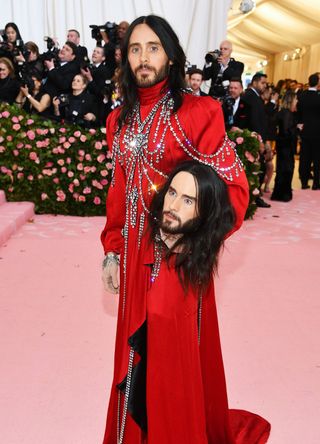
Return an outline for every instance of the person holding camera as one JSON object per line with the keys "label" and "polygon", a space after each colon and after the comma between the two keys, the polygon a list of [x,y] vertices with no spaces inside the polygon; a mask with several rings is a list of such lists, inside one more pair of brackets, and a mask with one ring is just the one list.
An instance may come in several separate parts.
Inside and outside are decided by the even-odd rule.
{"label": "person holding camera", "polygon": [[79,73],[80,69],[78,64],[75,60],[77,47],[74,43],[67,41],[61,49],[59,50],[58,55],[59,65],[55,67],[54,54],[50,60],[45,60],[44,64],[48,71],[47,78],[45,82],[45,88],[47,93],[52,97],[53,97],[59,94],[67,93],[71,92],[71,86],[74,76]]}
{"label": "person holding camera", "polygon": [[88,59],[88,52],[86,47],[80,45],[80,32],[75,29],[69,29],[67,35],[67,41],[69,41],[75,44],[77,48],[76,51],[76,56],[75,60],[79,63],[80,67],[83,61]]}
{"label": "person holding camera", "polygon": [[231,78],[241,78],[244,68],[244,64],[231,58],[232,48],[232,43],[227,40],[221,42],[219,50],[212,51],[206,54],[205,59],[206,63],[203,69],[204,80],[211,80],[211,86],[208,94],[218,99],[224,96],[227,92],[229,84]]}
{"label": "person holding camera", "polygon": [[71,123],[77,124],[86,127],[93,127],[96,120],[96,113],[94,99],[92,95],[87,90],[88,81],[81,73],[74,76],[72,83],[72,93],[66,94],[61,94],[58,96],[53,98],[54,115]]}
{"label": "person holding camera", "polygon": [[4,102],[10,104],[14,103],[19,92],[19,83],[15,77],[15,73],[13,64],[10,59],[1,56],[0,61],[0,102]]}
{"label": "person holding camera", "polygon": [[50,94],[46,93],[42,85],[42,77],[40,73],[35,70],[31,75],[29,85],[25,84],[20,86],[20,91],[16,99],[16,104],[27,112],[31,114],[37,114],[49,117],[50,115],[49,110],[51,103],[51,99]]}
{"label": "person holding camera", "polygon": [[40,59],[39,48],[35,42],[29,40],[24,46],[24,51],[20,52],[15,58],[15,63],[16,61],[18,67],[17,70],[19,75],[25,75],[31,77],[32,73],[36,72],[40,74],[42,80],[44,73],[44,68],[43,61]]}
{"label": "person holding camera", "polygon": [[93,51],[92,56],[92,64],[86,66],[81,69],[81,74],[87,79],[88,83],[88,90],[95,98],[96,105],[97,111],[97,116],[99,121],[104,124],[105,120],[102,120],[104,115],[104,93],[106,85],[106,81],[108,81],[112,79],[114,72],[115,71],[105,64],[106,59],[104,50],[101,46],[96,46]]}
{"label": "person holding camera", "polygon": [[0,45],[0,56],[5,57],[9,59],[14,63],[15,56],[19,54],[21,46],[23,46],[23,41],[18,27],[14,22],[10,22],[5,25],[4,32],[2,36],[3,41]]}

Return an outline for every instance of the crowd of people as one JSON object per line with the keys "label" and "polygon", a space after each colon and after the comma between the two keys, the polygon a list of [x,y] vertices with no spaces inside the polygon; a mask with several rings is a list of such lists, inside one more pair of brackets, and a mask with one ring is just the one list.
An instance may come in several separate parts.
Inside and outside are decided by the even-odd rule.
{"label": "crowd of people", "polygon": [[[259,160],[261,165],[260,184],[260,194],[256,199],[257,206],[262,207],[270,206],[262,197],[263,193],[270,193],[270,183],[274,173],[273,157],[276,152],[276,173],[275,186],[271,196],[272,200],[288,201],[292,199],[292,180],[294,169],[295,154],[300,156],[299,173],[302,189],[309,189],[309,179],[313,179],[312,189],[319,189],[320,152],[317,126],[320,116],[320,91],[319,72],[311,75],[306,85],[291,79],[281,80],[275,85],[267,83],[267,76],[263,73],[256,73],[244,92],[241,78],[245,64],[232,58],[232,43],[224,39],[218,49],[205,54],[205,65],[201,70],[194,65],[190,68],[186,67],[186,86],[193,95],[207,95],[201,88],[204,81],[211,81],[208,95],[220,101],[223,109],[226,129],[240,131],[245,128],[258,133],[262,138]],[[123,20],[119,25],[107,23],[106,28],[92,29],[92,35],[97,43],[89,61],[87,49],[80,45],[80,33],[74,29],[67,30],[66,41],[60,49],[56,40],[46,36],[47,51],[41,55],[36,43],[29,41],[24,43],[17,25],[13,23],[6,23],[0,44],[0,102],[14,103],[29,113],[35,113],[46,118],[66,121],[87,127],[104,126],[107,117],[111,111],[122,103],[118,80],[121,62],[121,45],[129,24]]]}
{"label": "crowd of people", "polygon": [[67,31],[65,42],[60,49],[56,39],[45,37],[47,44],[47,51],[41,54],[38,45],[31,41],[24,43],[17,25],[11,22],[6,24],[0,43],[0,102],[17,105],[28,112],[37,114],[43,117],[58,120],[62,119],[66,121],[87,127],[104,126],[108,114],[121,103],[117,85],[117,76],[121,59],[120,45],[129,24],[123,20],[119,25],[113,24],[103,30],[93,30],[93,36],[96,40],[96,45],[89,60],[87,48],[80,45],[80,35],[77,30],[71,29]]}

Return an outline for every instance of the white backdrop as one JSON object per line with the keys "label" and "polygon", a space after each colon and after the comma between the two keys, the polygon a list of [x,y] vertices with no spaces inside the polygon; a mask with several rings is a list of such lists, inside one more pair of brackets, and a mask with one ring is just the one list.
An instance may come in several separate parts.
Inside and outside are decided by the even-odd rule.
{"label": "white backdrop", "polygon": [[60,45],[64,43],[68,29],[73,28],[77,29],[81,35],[81,44],[87,47],[90,57],[95,42],[91,37],[89,25],[94,24],[100,25],[108,21],[119,23],[123,20],[132,21],[138,16],[153,13],[162,16],[167,19],[177,33],[189,61],[202,69],[204,62],[204,56],[207,50],[218,48],[220,41],[226,37],[227,15],[231,0],[103,0],[1,0],[0,6],[1,12],[1,18],[0,29],[4,28],[5,24],[12,21],[18,25],[24,42],[31,40],[36,42],[42,51],[46,49],[43,39],[45,35],[58,38]]}

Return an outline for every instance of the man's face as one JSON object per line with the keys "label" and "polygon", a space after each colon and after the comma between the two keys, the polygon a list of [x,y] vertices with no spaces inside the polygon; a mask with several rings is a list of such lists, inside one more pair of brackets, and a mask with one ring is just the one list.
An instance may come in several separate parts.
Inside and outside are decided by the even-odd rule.
{"label": "man's face", "polygon": [[220,43],[220,48],[219,48],[222,54],[221,57],[224,58],[230,58],[232,50],[232,47],[230,42],[228,41],[224,41]]}
{"label": "man's face", "polygon": [[175,234],[181,233],[181,230],[185,224],[194,220],[197,216],[198,209],[197,200],[197,188],[195,179],[193,175],[187,172],[181,171],[175,175],[165,196],[164,200],[161,225],[161,229],[166,233]]}
{"label": "man's face", "polygon": [[125,22],[120,22],[117,29],[117,34],[119,39],[122,40],[128,28],[128,24]]}
{"label": "man's face", "polygon": [[121,63],[122,57],[121,53],[121,49],[120,48],[116,48],[115,50],[115,54],[114,57],[117,65],[120,65]]}
{"label": "man's face", "polygon": [[73,60],[74,60],[75,56],[72,49],[69,45],[65,44],[61,49],[59,52],[59,58],[61,61],[62,62],[69,62]]}
{"label": "man's face", "polygon": [[240,82],[230,81],[229,89],[229,93],[230,95],[233,99],[237,99],[241,94],[243,90],[242,86]]}
{"label": "man's face", "polygon": [[265,77],[261,77],[261,78],[253,83],[253,86],[256,91],[260,94],[264,92],[267,86],[267,78]]}
{"label": "man's face", "polygon": [[92,57],[92,62],[95,63],[95,64],[104,62],[105,58],[104,51],[102,47],[97,47],[93,50]]}
{"label": "man's face", "polygon": [[76,44],[77,45],[79,45],[80,39],[75,31],[69,31],[67,35],[67,40],[72,42]]}
{"label": "man's face", "polygon": [[193,74],[190,77],[189,83],[192,90],[195,92],[199,90],[202,82],[202,75],[197,73]]}
{"label": "man's face", "polygon": [[160,82],[168,76],[170,62],[166,54],[158,36],[154,33],[148,25],[144,24],[139,24],[134,29],[130,37],[128,49],[128,60],[137,85],[139,87],[150,87]]}

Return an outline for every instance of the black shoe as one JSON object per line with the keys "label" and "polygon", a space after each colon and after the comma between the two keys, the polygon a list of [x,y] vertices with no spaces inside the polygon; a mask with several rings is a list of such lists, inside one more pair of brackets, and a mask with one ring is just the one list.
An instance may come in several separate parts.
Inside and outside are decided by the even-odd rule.
{"label": "black shoe", "polygon": [[255,201],[255,202],[257,206],[257,207],[266,208],[270,208],[271,206],[271,205],[264,201],[261,197],[257,197]]}
{"label": "black shoe", "polygon": [[302,185],[302,187],[300,188],[304,189],[308,189],[311,187],[308,185]]}
{"label": "black shoe", "polygon": [[320,190],[320,185],[313,185],[312,188],[312,190]]}

